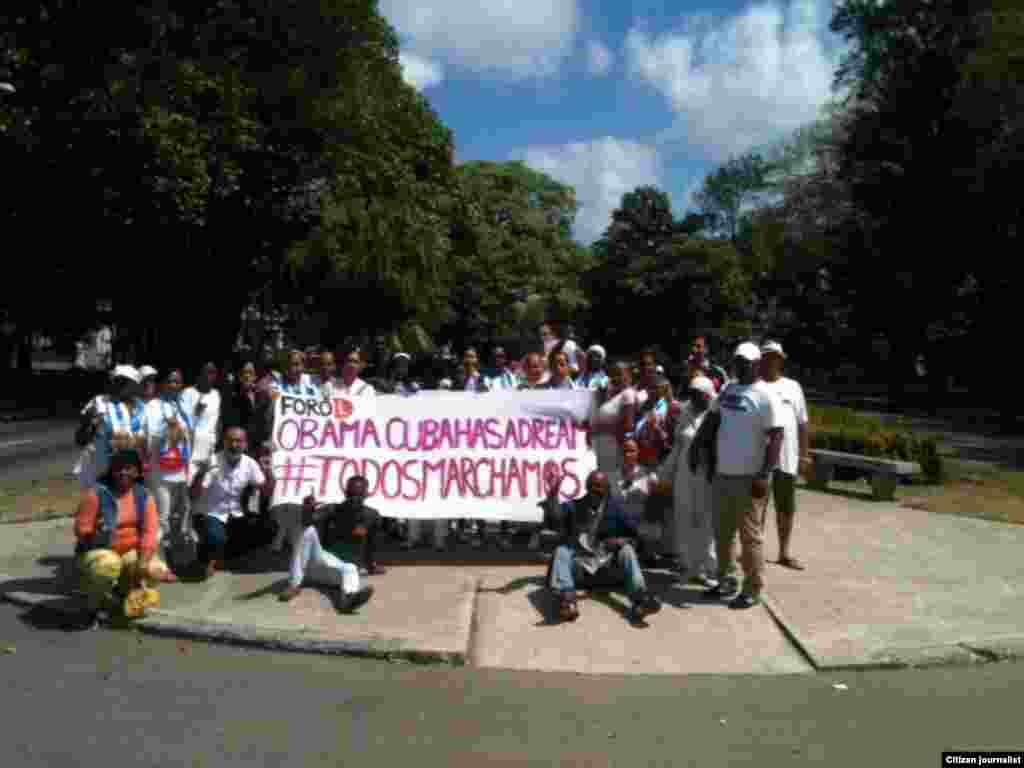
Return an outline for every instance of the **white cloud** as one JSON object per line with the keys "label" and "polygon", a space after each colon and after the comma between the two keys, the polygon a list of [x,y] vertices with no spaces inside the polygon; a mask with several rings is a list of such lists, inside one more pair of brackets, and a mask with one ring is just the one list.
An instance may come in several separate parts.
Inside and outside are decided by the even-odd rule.
{"label": "white cloud", "polygon": [[587,64],[588,72],[593,75],[600,76],[606,75],[611,69],[614,59],[613,55],[610,50],[599,41],[589,41],[587,45]]}
{"label": "white cloud", "polygon": [[665,139],[679,139],[701,148],[709,159],[718,161],[774,139],[816,118],[823,103],[828,100],[838,52],[826,49],[828,4],[817,0],[793,0],[785,9],[775,2],[753,5],[740,15],[717,21],[705,15],[689,17],[682,30],[651,38],[641,27],[630,30],[625,43],[631,74],[651,84],[665,96],[680,119]]}
{"label": "white cloud", "polygon": [[556,179],[575,188],[579,207],[575,227],[575,235],[582,242],[589,243],[598,238],[610,223],[610,214],[620,203],[623,195],[641,185],[658,185],[660,165],[656,148],[635,142],[608,137],[593,141],[573,143],[557,146],[537,146],[527,148],[522,155],[526,163]]}
{"label": "white cloud", "polygon": [[400,52],[399,59],[402,68],[403,80],[421,91],[439,84],[443,79],[443,70],[438,63],[414,53]]}
{"label": "white cloud", "polygon": [[429,58],[442,58],[451,63],[477,71],[503,75],[514,79],[553,74],[573,48],[579,22],[578,0],[524,0],[497,2],[466,2],[462,0],[380,0],[381,12],[395,27],[413,51]]}

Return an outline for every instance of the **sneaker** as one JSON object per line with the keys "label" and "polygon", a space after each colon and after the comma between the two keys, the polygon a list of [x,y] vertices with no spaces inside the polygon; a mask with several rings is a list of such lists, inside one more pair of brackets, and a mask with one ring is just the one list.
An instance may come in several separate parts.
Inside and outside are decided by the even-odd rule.
{"label": "sneaker", "polygon": [[289,602],[297,597],[301,593],[302,589],[301,587],[289,587],[279,595],[279,601],[284,602]]}
{"label": "sneaker", "polygon": [[704,594],[707,599],[712,600],[718,600],[732,598],[739,590],[738,581],[732,578],[727,577],[713,587],[709,588]]}
{"label": "sneaker", "polygon": [[702,573],[698,573],[690,578],[689,582],[703,587],[706,589],[710,589],[718,586],[719,582],[715,579],[708,576]]}
{"label": "sneaker", "polygon": [[643,592],[636,596],[632,601],[630,616],[631,621],[638,622],[642,621],[648,616],[657,613],[661,610],[661,604],[660,600],[649,592]]}
{"label": "sneaker", "polygon": [[760,604],[760,600],[759,596],[755,596],[746,593],[742,593],[729,603],[729,608],[742,610],[751,608]]}
{"label": "sneaker", "polygon": [[341,597],[338,603],[338,611],[344,613],[349,613],[353,612],[368,602],[374,593],[374,588],[370,586],[365,586],[355,592],[348,594],[342,593]]}

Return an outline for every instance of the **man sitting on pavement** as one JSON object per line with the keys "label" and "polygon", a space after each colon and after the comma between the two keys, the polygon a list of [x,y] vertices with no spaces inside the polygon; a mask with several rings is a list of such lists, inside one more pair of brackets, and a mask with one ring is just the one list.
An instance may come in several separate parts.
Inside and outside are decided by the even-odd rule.
{"label": "man sitting on pavement", "polygon": [[587,493],[582,497],[559,505],[557,499],[563,476],[555,469],[547,475],[547,497],[544,503],[547,525],[563,532],[563,543],[556,548],[550,574],[550,587],[560,596],[559,615],[562,620],[573,621],[579,617],[576,588],[578,582],[583,586],[611,586],[624,584],[631,601],[630,621],[641,624],[645,616],[658,612],[661,606],[659,600],[648,592],[634,544],[638,537],[636,522],[629,519],[620,499],[611,496],[609,479],[604,472],[594,471],[587,477]]}
{"label": "man sitting on pavement", "polygon": [[251,522],[247,518],[242,506],[242,496],[250,486],[260,489],[266,485],[266,477],[258,462],[246,454],[247,438],[245,430],[239,427],[232,427],[225,431],[224,450],[214,455],[211,461],[199,464],[191,486],[190,496],[194,504],[201,501],[200,509],[204,512],[203,529],[197,560],[205,569],[205,577],[210,578],[217,570],[224,570],[226,561],[244,553],[252,546]]}
{"label": "man sitting on pavement", "polygon": [[338,588],[335,606],[339,612],[350,613],[369,601],[375,591],[369,586],[360,587],[358,567],[353,563],[343,561],[323,548],[315,523],[317,506],[314,498],[310,496],[304,500],[302,507],[303,532],[293,551],[291,559],[289,588],[278,598],[285,603],[301,594],[303,583],[307,580]]}
{"label": "man sitting on pavement", "polygon": [[378,511],[365,504],[368,491],[368,480],[362,476],[354,476],[346,482],[344,503],[333,506],[329,514],[323,521],[323,546],[341,560],[355,563],[369,575],[381,575],[387,571],[376,563],[376,540],[382,524],[382,519]]}

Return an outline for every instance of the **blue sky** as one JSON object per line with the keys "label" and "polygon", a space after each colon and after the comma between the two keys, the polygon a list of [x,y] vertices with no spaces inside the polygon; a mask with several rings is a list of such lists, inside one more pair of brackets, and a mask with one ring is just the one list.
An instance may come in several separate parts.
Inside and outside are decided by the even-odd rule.
{"label": "blue sky", "polygon": [[831,97],[832,77],[842,52],[842,41],[828,31],[833,0],[771,0],[759,3],[715,0],[380,0],[380,9],[400,34],[404,76],[424,93],[455,137],[457,160],[521,160],[576,188],[580,208],[575,236],[587,244],[600,235],[623,194],[642,184],[655,184],[668,192],[678,213],[686,210],[704,175],[735,154],[778,140],[819,115],[821,106]]}

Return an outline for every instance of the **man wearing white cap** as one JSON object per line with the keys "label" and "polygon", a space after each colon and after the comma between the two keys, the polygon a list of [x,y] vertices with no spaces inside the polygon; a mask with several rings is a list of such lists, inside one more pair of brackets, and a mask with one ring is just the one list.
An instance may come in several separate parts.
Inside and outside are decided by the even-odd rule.
{"label": "man wearing white cap", "polygon": [[594,344],[587,349],[587,372],[580,378],[579,388],[594,391],[608,387],[608,376],[605,370],[606,350],[600,345]]}
{"label": "man wearing white cap", "polygon": [[696,472],[690,469],[688,458],[689,450],[716,396],[715,383],[703,376],[697,376],[689,383],[689,397],[678,418],[672,452],[656,474],[671,484],[673,503],[671,523],[674,527],[674,540],[680,565],[680,576],[684,581],[692,579],[708,588],[716,586],[717,564],[712,487],[705,467],[698,466]]}
{"label": "man wearing white cap", "polygon": [[113,453],[122,449],[143,450],[145,438],[145,423],[142,404],[138,397],[138,388],[141,378],[138,371],[133,366],[117,365],[111,373],[111,389],[107,396],[97,396],[83,410],[81,423],[75,435],[76,443],[85,449],[76,468],[82,490],[94,488],[97,480],[107,472]]}
{"label": "man wearing white cap", "polygon": [[730,608],[745,609],[758,605],[763,585],[763,519],[771,476],[778,465],[784,426],[780,405],[772,393],[757,380],[757,367],[762,355],[756,345],[746,342],[737,347],[734,358],[736,380],[727,385],[712,406],[711,414],[704,420],[688,456],[691,472],[704,463],[713,477],[713,489],[717,529],[718,584],[706,593],[711,600],[734,596],[739,586],[735,574],[734,540],[738,529],[740,537],[744,575],[743,590],[730,603]]}
{"label": "man wearing white cap", "polygon": [[138,370],[141,386],[141,397],[144,403],[148,403],[158,398],[159,394],[157,380],[158,373],[156,369],[147,365],[143,365]]}
{"label": "man wearing white cap", "polygon": [[779,542],[779,564],[797,570],[804,570],[804,565],[789,552],[795,514],[795,482],[798,474],[805,474],[810,464],[808,434],[808,412],[802,387],[798,382],[782,375],[786,355],[778,342],[771,341],[761,346],[762,360],[762,385],[774,394],[782,406],[782,414],[785,425],[779,466],[773,474],[772,483]]}

